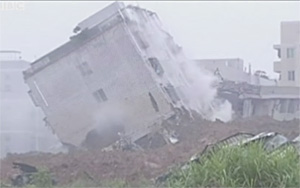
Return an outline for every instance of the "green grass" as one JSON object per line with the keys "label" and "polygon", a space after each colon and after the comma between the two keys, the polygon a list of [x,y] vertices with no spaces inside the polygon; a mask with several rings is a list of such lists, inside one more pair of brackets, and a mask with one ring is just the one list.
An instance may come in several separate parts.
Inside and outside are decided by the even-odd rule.
{"label": "green grass", "polygon": [[245,147],[229,147],[223,148],[208,156],[201,159],[201,163],[192,163],[187,170],[178,170],[168,179],[167,184],[168,187],[244,187],[300,187],[300,166],[299,157],[296,151],[293,147],[286,147],[271,154],[264,151],[263,146],[259,143],[255,143]]}

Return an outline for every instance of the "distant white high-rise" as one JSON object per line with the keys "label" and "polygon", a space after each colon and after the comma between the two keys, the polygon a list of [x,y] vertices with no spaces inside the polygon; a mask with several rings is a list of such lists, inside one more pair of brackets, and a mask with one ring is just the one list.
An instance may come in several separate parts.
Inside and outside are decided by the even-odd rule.
{"label": "distant white high-rise", "polygon": [[300,21],[288,21],[286,22],[282,22],[281,25],[281,40],[279,45],[274,45],[274,50],[275,48],[278,52],[278,56],[280,60],[274,62],[274,71],[280,74],[279,80],[278,84],[281,86],[300,86]]}
{"label": "distant white high-rise", "polygon": [[44,126],[45,122],[43,121],[44,115],[42,111],[33,104],[28,93],[29,88],[24,82],[22,72],[29,67],[30,63],[21,59],[20,52],[16,51],[0,51],[0,74],[1,78],[0,83],[0,105],[1,107],[0,112],[1,116],[0,121],[1,147],[0,154],[1,158],[6,156],[7,153],[21,153],[33,151],[49,151],[50,147],[58,142],[54,135],[52,133],[50,129]]}

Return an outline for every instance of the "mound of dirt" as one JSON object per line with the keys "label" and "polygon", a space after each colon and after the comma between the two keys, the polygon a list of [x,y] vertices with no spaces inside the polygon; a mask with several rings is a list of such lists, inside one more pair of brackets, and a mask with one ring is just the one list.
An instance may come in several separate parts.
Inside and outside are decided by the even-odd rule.
{"label": "mound of dirt", "polygon": [[0,175],[1,181],[9,183],[9,177],[15,173],[11,163],[17,161],[40,167],[47,167],[56,177],[59,185],[65,185],[82,178],[89,176],[99,181],[113,179],[124,179],[130,182],[134,182],[141,178],[150,179],[154,178],[168,170],[168,168],[174,165],[187,160],[194,154],[203,150],[207,144],[214,143],[238,132],[246,132],[256,134],[262,132],[278,132],[284,135],[290,139],[292,139],[299,135],[299,121],[280,122],[266,117],[264,118],[253,118],[236,120],[230,123],[212,122],[201,120],[185,123],[181,123],[181,125],[167,125],[168,129],[176,130],[179,136],[180,142],[174,145],[166,145],[160,148],[132,152],[128,151],[101,151],[97,150],[87,151],[77,151],[66,154],[53,154],[41,153],[33,155],[25,154],[13,155],[1,160],[1,171]]}

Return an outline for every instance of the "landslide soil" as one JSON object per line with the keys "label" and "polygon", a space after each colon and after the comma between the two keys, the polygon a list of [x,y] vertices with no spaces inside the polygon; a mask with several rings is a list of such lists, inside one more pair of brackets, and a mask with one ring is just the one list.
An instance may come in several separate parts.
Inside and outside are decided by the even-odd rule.
{"label": "landslide soil", "polygon": [[61,153],[57,154],[42,153],[34,154],[15,154],[1,160],[0,173],[0,178],[1,182],[9,183],[9,177],[17,172],[12,167],[12,162],[16,161],[25,163],[39,167],[47,167],[53,173],[57,180],[59,185],[67,185],[79,179],[87,177],[87,174],[94,179],[98,181],[105,180],[122,179],[130,182],[134,182],[140,179],[145,179],[150,180],[167,171],[171,167],[178,163],[186,161],[194,154],[202,151],[207,144],[214,143],[238,132],[244,132],[256,134],[262,132],[277,132],[282,134],[290,139],[292,139],[299,135],[299,121],[280,122],[266,117],[260,118],[253,118],[236,120],[230,123],[212,122],[201,120],[190,122],[181,123],[180,125],[168,125],[168,128],[175,130],[179,135],[180,142],[174,145],[165,145],[159,148],[152,149],[141,151],[99,151],[95,150],[91,151],[78,151],[66,154]]}

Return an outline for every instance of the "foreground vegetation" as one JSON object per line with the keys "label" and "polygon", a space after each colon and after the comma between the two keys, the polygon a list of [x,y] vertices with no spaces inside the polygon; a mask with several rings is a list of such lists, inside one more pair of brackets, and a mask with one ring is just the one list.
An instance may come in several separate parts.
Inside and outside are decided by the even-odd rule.
{"label": "foreground vegetation", "polygon": [[[209,155],[203,156],[199,163],[191,163],[187,169],[183,170],[179,168],[169,177],[163,187],[181,188],[184,187],[300,187],[300,163],[299,156],[295,148],[291,146],[284,147],[271,153],[265,151],[262,144],[258,143],[254,143],[244,147],[225,147]],[[141,180],[140,182],[132,184],[123,180],[96,181],[88,178],[78,180],[64,187],[111,187],[115,188],[132,187],[155,187],[149,180]],[[28,185],[27,188],[56,187],[53,183],[50,172],[45,169],[39,169],[38,173],[34,175],[32,185]]]}
{"label": "foreground vegetation", "polygon": [[168,179],[167,186],[170,187],[249,187],[300,187],[300,163],[298,154],[294,147],[291,146],[282,148],[272,153],[268,153],[263,149],[263,145],[259,143],[253,143],[246,147],[227,147],[217,151],[214,153],[201,159],[201,163],[194,163],[186,170],[178,170]]}

